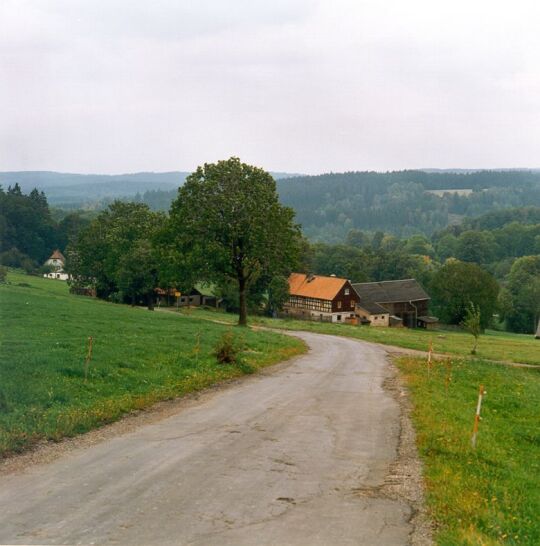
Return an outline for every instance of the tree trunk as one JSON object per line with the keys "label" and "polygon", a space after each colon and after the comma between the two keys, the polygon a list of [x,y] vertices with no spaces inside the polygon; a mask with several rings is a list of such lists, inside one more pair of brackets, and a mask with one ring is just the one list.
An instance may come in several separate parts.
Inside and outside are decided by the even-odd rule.
{"label": "tree trunk", "polygon": [[137,296],[133,295],[131,297],[131,306],[134,307],[135,307],[136,303],[136,297]]}
{"label": "tree trunk", "polygon": [[147,295],[147,304],[148,310],[149,310],[153,311],[154,309],[153,295],[150,291]]}
{"label": "tree trunk", "polygon": [[247,312],[246,289],[246,283],[244,277],[238,277],[239,289],[239,323],[238,321],[239,326],[247,326]]}

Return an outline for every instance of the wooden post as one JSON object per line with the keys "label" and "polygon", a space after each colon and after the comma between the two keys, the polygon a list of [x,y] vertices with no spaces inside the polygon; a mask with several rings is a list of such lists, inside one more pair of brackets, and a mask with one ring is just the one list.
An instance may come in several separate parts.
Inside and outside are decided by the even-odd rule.
{"label": "wooden post", "polygon": [[451,359],[446,359],[445,363],[446,369],[445,385],[445,389],[446,393],[448,393],[448,389],[450,384],[452,380],[452,363]]}
{"label": "wooden post", "polygon": [[88,336],[88,349],[84,365],[85,383],[87,380],[89,364],[89,363],[92,357],[92,354],[93,340],[92,336]]}
{"label": "wooden post", "polygon": [[479,425],[481,408],[482,401],[483,397],[486,393],[482,384],[479,388],[479,393],[477,406],[474,423],[472,436],[471,440],[471,444],[474,450],[476,447],[476,443]]}
{"label": "wooden post", "polygon": [[428,358],[427,363],[428,371],[428,375],[430,375],[432,364],[432,359],[433,345],[432,340],[430,340],[428,352]]}
{"label": "wooden post", "polygon": [[200,349],[200,338],[201,334],[199,330],[196,335],[196,343],[194,349],[194,351],[197,364],[198,362],[199,355]]}

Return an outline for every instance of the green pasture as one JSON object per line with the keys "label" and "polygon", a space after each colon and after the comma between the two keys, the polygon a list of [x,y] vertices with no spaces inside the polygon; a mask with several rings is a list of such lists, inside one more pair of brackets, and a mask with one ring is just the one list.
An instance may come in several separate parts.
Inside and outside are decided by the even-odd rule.
{"label": "green pasture", "polygon": [[[144,309],[109,303],[86,297],[70,295],[65,282],[29,276],[10,271],[7,284],[0,284],[0,456],[23,449],[41,440],[74,435],[111,421],[130,411],[146,407],[159,400],[173,398],[258,369],[304,351],[304,344],[296,339],[274,333],[235,328],[197,319],[187,320],[170,313],[151,312]],[[235,365],[218,365],[213,354],[214,348],[221,336],[232,329],[243,344],[240,363]],[[86,379],[84,368],[90,335],[94,340]]]}

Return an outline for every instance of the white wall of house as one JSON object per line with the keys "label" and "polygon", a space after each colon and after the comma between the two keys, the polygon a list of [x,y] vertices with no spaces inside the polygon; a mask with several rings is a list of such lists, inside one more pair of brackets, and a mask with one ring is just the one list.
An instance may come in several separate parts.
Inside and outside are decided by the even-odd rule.
{"label": "white wall of house", "polygon": [[69,278],[69,274],[59,271],[55,271],[57,272],[52,272],[44,274],[43,277],[46,278],[58,280],[67,281]]}
{"label": "white wall of house", "polygon": [[56,259],[48,259],[45,263],[46,266],[49,266],[54,267],[59,269],[63,268],[64,264],[62,260],[58,259],[54,258]]}
{"label": "white wall of house", "polygon": [[285,305],[283,315],[306,320],[320,321],[322,322],[345,323],[348,319],[356,317],[355,316],[354,312],[347,311],[331,313],[292,307]]}

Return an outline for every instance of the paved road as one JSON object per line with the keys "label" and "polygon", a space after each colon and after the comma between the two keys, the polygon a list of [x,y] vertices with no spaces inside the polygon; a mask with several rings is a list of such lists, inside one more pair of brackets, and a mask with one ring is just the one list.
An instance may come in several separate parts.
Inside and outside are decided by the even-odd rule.
{"label": "paved road", "polygon": [[[365,545],[405,545],[409,541],[411,509],[406,503],[378,496],[375,489],[384,481],[390,463],[395,459],[399,430],[399,405],[381,387],[389,369],[383,350],[355,340],[299,332],[312,350],[277,372],[256,376],[207,396],[170,417],[138,428],[134,432],[68,453],[50,464],[38,465],[23,473],[0,476],[0,544],[111,544],[252,545]],[[373,488],[373,495],[359,495],[357,491]]]}

